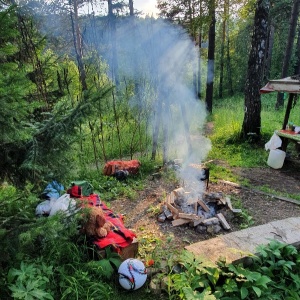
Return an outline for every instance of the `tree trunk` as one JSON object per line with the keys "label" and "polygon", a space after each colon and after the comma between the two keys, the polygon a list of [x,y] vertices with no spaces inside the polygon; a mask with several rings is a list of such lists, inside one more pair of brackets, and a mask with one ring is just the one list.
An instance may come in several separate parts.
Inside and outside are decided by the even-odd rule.
{"label": "tree trunk", "polygon": [[[298,17],[299,15],[299,10],[300,0],[294,0],[290,20],[289,34],[288,37],[286,49],[284,57],[282,69],[281,78],[284,78],[288,76],[289,63],[291,59],[293,50],[293,46],[295,37],[296,30]],[[277,103],[276,101],[275,109],[277,109],[282,108],[284,104],[284,100],[283,93],[278,93],[277,98]]]}
{"label": "tree trunk", "polygon": [[216,22],[215,13],[215,0],[210,0],[209,11],[210,19],[211,19],[210,23],[209,34],[208,58],[207,76],[206,93],[206,106],[209,113],[212,113],[213,94],[214,74],[214,65],[215,43],[215,26]]}
{"label": "tree trunk", "polygon": [[129,0],[129,6],[130,12],[130,16],[134,16],[134,11],[133,0]]}
{"label": "tree trunk", "polygon": [[72,29],[73,35],[74,46],[76,54],[76,58],[77,60],[80,79],[80,82],[82,86],[83,91],[87,90],[86,75],[83,62],[83,55],[82,42],[79,25],[78,20],[78,5],[77,0],[73,0],[73,12],[71,12]]}
{"label": "tree trunk", "polygon": [[111,36],[111,45],[112,49],[111,53],[110,66],[112,74],[112,78],[114,82],[115,82],[117,86],[119,85],[118,72],[118,62],[117,51],[116,46],[117,48],[116,35],[116,23],[115,16],[113,13],[113,5],[112,0],[108,0],[108,10],[109,28],[109,32]]}
{"label": "tree trunk", "polygon": [[231,65],[230,48],[230,43],[229,34],[227,34],[227,41],[226,56],[227,60],[226,61],[227,67],[228,81],[228,85],[229,95],[232,96],[233,96],[234,92],[233,89],[232,74]]}
{"label": "tree trunk", "polygon": [[298,32],[297,39],[296,50],[295,57],[296,55],[296,60],[294,68],[294,74],[297,74],[297,76],[300,72],[300,28],[298,25]]}
{"label": "tree trunk", "polygon": [[270,73],[272,57],[273,48],[274,40],[275,27],[271,24],[269,27],[268,34],[268,39],[266,55],[264,71],[263,77],[263,81],[268,81],[269,77],[270,77]]}
{"label": "tree trunk", "polygon": [[199,3],[199,13],[200,17],[199,32],[199,49],[198,66],[198,79],[197,88],[198,98],[201,99],[202,82],[201,79],[201,70],[202,66],[201,61],[201,55],[202,37],[202,23],[201,19],[203,11],[202,5],[202,1],[200,0]]}
{"label": "tree trunk", "polygon": [[245,87],[245,111],[241,134],[242,139],[246,140],[250,139],[251,142],[255,142],[260,138],[261,120],[261,100],[259,91],[261,86],[266,48],[268,28],[268,20],[270,1],[268,0],[258,0],[256,5],[254,25],[254,30],[252,38],[252,45],[248,62],[248,69]]}
{"label": "tree trunk", "polygon": [[159,131],[161,120],[161,116],[162,104],[160,100],[157,100],[157,109],[155,113],[156,113],[156,118],[153,131],[153,135],[152,142],[153,140],[152,149],[152,153],[151,160],[155,160],[156,156],[156,155],[158,144]]}
{"label": "tree trunk", "polygon": [[223,88],[224,70],[224,61],[225,51],[226,35],[226,31],[228,15],[227,10],[228,12],[227,6],[228,8],[228,0],[224,2],[223,20],[222,25],[222,35],[221,44],[220,63],[220,74],[219,93],[219,98],[223,98]]}

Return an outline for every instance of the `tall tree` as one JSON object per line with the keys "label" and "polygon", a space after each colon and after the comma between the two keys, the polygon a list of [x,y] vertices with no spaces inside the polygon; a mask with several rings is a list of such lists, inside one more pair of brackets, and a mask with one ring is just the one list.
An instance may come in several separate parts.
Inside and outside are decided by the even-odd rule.
{"label": "tall tree", "polygon": [[214,67],[215,61],[214,63],[215,55],[215,28],[216,24],[215,7],[215,0],[210,0],[209,5],[209,16],[210,20],[209,35],[208,55],[207,74],[206,95],[206,106],[209,113],[212,113],[213,96],[214,74]]}
{"label": "tall tree", "polygon": [[270,6],[270,0],[258,0],[256,6],[254,24],[252,39],[252,45],[249,57],[247,77],[245,87],[245,111],[241,134],[242,139],[247,140],[252,136],[252,141],[256,141],[260,138],[261,120],[261,99],[259,91],[261,87],[266,50],[268,29],[268,18]]}
{"label": "tall tree", "polygon": [[[287,77],[288,76],[289,64],[290,63],[294,47],[293,46],[295,37],[298,18],[299,14],[300,0],[294,0],[293,2],[293,6],[290,19],[290,24],[288,37],[286,47],[283,63],[282,67],[281,78]],[[284,101],[283,93],[278,93],[275,108],[278,109],[282,107],[283,107]]]}

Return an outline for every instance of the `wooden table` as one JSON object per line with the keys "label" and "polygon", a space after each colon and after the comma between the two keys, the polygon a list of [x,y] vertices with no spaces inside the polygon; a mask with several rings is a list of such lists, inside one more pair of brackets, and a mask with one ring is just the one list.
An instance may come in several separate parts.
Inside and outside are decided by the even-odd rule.
{"label": "wooden table", "polygon": [[282,144],[281,149],[284,151],[286,151],[288,143],[290,140],[296,143],[300,143],[300,134],[293,132],[295,131],[289,130],[276,130],[275,132],[278,136],[282,138]]}

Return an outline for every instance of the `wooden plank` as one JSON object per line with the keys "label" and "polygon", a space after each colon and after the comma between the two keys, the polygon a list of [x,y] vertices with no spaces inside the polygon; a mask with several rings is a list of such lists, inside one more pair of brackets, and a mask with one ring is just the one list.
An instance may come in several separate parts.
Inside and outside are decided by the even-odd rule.
{"label": "wooden plank", "polygon": [[173,220],[172,223],[173,226],[179,226],[185,224],[190,223],[190,220],[186,219],[175,219],[177,220]]}
{"label": "wooden plank", "polygon": [[173,204],[174,202],[176,197],[174,193],[172,192],[168,195],[170,195],[170,202],[168,203]]}
{"label": "wooden plank", "polygon": [[265,245],[269,244],[271,240],[277,240],[286,244],[290,244],[298,248],[300,244],[300,217],[297,218],[291,218],[280,220],[257,226],[225,234],[218,237],[199,242],[185,246],[185,249],[210,261],[216,263],[221,257],[226,260],[226,263],[239,262],[245,258],[254,254],[257,254],[258,245]]}
{"label": "wooden plank", "polygon": [[170,195],[169,193],[166,197],[166,202],[165,200],[166,205],[168,203],[170,203]]}
{"label": "wooden plank", "polygon": [[227,221],[226,220],[223,214],[221,213],[220,213],[216,215],[218,219],[219,219],[221,224],[225,230],[230,230],[231,228]]}
{"label": "wooden plank", "polygon": [[173,193],[174,193],[176,197],[184,196],[185,194],[185,192],[183,188],[181,187],[182,188],[178,188],[174,190],[173,189]]}
{"label": "wooden plank", "polygon": [[166,204],[169,210],[173,213],[173,217],[178,216],[179,212],[178,209],[175,208],[172,204],[168,203]]}
{"label": "wooden plank", "polygon": [[230,197],[225,197],[226,202],[229,209],[232,211],[233,209]]}
{"label": "wooden plank", "polygon": [[210,210],[208,206],[204,203],[205,202],[199,199],[197,202],[206,212],[210,212]]}
{"label": "wooden plank", "polygon": [[178,216],[179,218],[193,220],[198,220],[200,217],[198,215],[194,214],[183,213],[179,213]]}

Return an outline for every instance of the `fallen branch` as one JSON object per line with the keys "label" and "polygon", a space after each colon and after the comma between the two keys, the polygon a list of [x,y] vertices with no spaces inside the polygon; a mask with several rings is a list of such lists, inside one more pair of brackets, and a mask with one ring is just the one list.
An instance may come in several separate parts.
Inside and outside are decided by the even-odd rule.
{"label": "fallen branch", "polygon": [[293,199],[280,196],[279,196],[272,194],[268,193],[255,189],[251,189],[236,183],[228,181],[223,180],[219,180],[219,182],[236,187],[237,188],[243,189],[248,191],[251,192],[264,195],[272,198],[276,198],[276,199],[288,202],[295,204],[300,205],[300,201]]}

